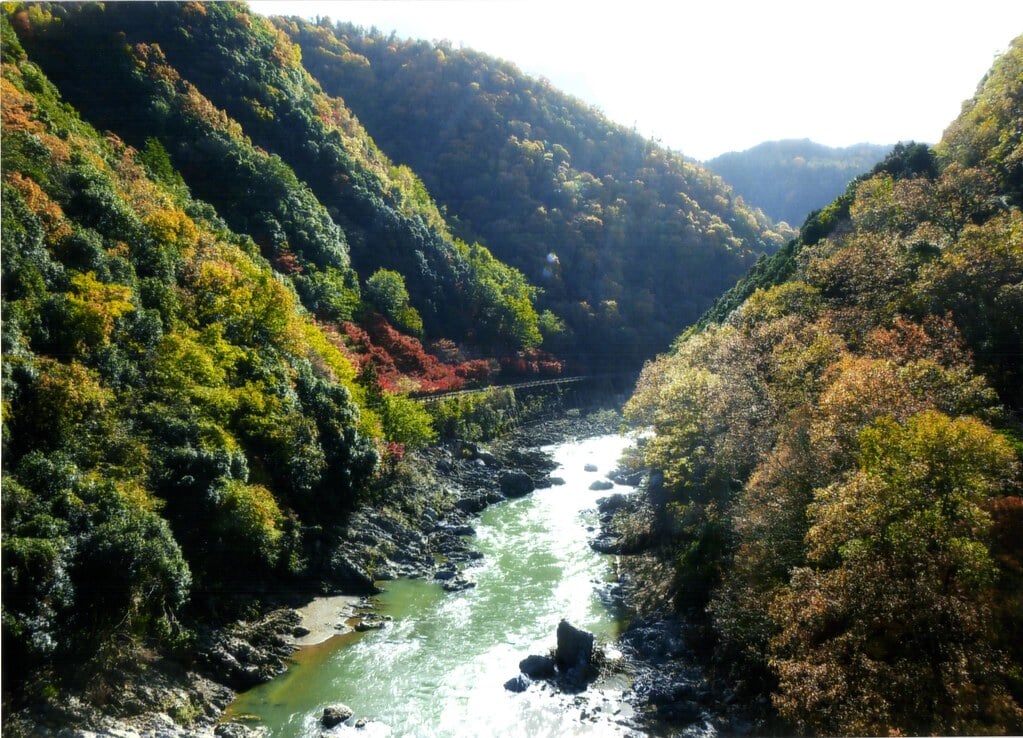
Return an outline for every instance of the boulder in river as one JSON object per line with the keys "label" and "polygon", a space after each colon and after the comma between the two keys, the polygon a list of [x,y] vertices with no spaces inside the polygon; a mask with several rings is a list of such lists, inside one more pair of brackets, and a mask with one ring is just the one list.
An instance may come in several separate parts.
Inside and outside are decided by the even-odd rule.
{"label": "boulder in river", "polygon": [[643,470],[639,471],[629,471],[619,468],[608,474],[608,478],[619,484],[624,486],[639,487],[642,483],[647,472]]}
{"label": "boulder in river", "polygon": [[511,691],[524,691],[533,680],[550,680],[559,690],[575,693],[586,689],[586,684],[595,677],[597,671],[594,664],[595,638],[593,634],[574,626],[562,619],[557,629],[557,646],[553,656],[531,655],[519,662],[520,675],[505,683],[505,688]]}
{"label": "boulder in river", "polygon": [[346,705],[340,703],[325,708],[321,720],[322,725],[327,728],[332,728],[348,720],[354,715],[354,711]]}
{"label": "boulder in river", "polygon": [[602,517],[606,516],[609,519],[616,512],[627,505],[630,500],[630,496],[620,493],[597,499],[598,509]]}
{"label": "boulder in river", "polygon": [[447,566],[437,570],[434,575],[434,579],[441,581],[447,581],[455,578],[459,571],[452,566]]}
{"label": "boulder in river", "polygon": [[598,470],[597,465],[590,463],[584,464],[584,471],[589,472],[597,472]]}
{"label": "boulder in river", "polygon": [[529,677],[523,674],[519,674],[519,675],[508,680],[503,685],[505,689],[514,693],[520,693],[525,691],[531,683]]}
{"label": "boulder in river", "polygon": [[557,646],[555,654],[555,660],[558,666],[565,672],[580,667],[585,671],[592,662],[595,639],[594,634],[571,625],[567,620],[561,620],[557,629]]}
{"label": "boulder in river", "polygon": [[558,669],[558,685],[563,691],[574,692],[586,689],[586,684],[596,676],[596,669],[593,662],[594,658],[595,637],[592,633],[575,627],[563,619],[557,629],[557,647],[555,653],[555,659]]}
{"label": "boulder in river", "polygon": [[480,489],[468,493],[455,503],[455,507],[463,513],[471,514],[475,514],[480,512],[490,505],[500,501],[505,498],[497,491]]}
{"label": "boulder in river", "polygon": [[553,659],[547,656],[535,655],[531,655],[520,661],[519,665],[520,671],[527,676],[534,679],[547,679],[555,676],[555,663]]}
{"label": "boulder in river", "polygon": [[371,630],[379,630],[384,628],[387,622],[391,621],[392,617],[375,612],[366,612],[361,615],[361,618],[355,626],[356,632],[365,632]]}
{"label": "boulder in river", "polygon": [[597,480],[592,483],[589,487],[590,490],[597,491],[604,491],[612,489],[615,483],[607,480]]}
{"label": "boulder in river", "polygon": [[476,587],[476,582],[466,577],[460,571],[454,577],[443,582],[441,586],[446,592],[458,592]]}
{"label": "boulder in river", "polygon": [[385,626],[385,622],[378,620],[361,620],[355,625],[354,630],[357,632],[366,632],[372,630],[382,630]]}

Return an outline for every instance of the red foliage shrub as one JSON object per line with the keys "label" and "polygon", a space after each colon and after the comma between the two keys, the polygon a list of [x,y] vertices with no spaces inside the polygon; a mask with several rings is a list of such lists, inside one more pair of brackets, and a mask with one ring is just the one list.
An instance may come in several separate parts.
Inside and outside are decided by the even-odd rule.
{"label": "red foliage shrub", "polygon": [[500,362],[502,373],[506,375],[518,377],[529,377],[534,376],[553,377],[560,376],[565,365],[553,355],[538,349],[530,349],[525,351],[520,351],[516,355],[502,358]]}
{"label": "red foliage shrub", "polygon": [[342,327],[346,340],[348,355],[352,357],[360,371],[372,364],[380,387],[389,391],[409,391],[410,385],[420,392],[443,392],[461,389],[468,383],[483,383],[490,377],[490,364],[485,360],[465,361],[455,365],[442,363],[439,359],[426,351],[418,339],[401,333],[391,326],[384,317],[378,314],[372,314],[363,320],[364,327],[345,322]]}
{"label": "red foliage shrub", "polygon": [[286,250],[282,250],[276,257],[273,262],[274,268],[278,271],[289,275],[302,273],[304,269],[295,254]]}
{"label": "red foliage shrub", "polygon": [[488,379],[492,370],[489,360],[482,359],[465,361],[455,366],[455,373],[467,383],[474,384],[482,384]]}

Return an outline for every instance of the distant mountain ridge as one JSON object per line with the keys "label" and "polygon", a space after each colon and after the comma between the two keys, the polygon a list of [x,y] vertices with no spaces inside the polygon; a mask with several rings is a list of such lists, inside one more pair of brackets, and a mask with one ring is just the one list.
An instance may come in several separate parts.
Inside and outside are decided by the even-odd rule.
{"label": "distant mountain ridge", "polygon": [[864,143],[838,148],[825,146],[805,138],[765,142],[744,151],[726,153],[704,162],[705,166],[720,176],[750,205],[761,209],[775,221],[783,221],[797,228],[811,211],[825,206],[842,193],[851,179],[868,171],[886,156],[893,146]]}

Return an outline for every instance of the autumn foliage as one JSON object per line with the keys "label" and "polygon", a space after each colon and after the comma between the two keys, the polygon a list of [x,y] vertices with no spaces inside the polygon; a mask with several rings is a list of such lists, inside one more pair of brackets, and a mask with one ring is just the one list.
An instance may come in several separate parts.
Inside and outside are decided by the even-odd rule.
{"label": "autumn foliage", "polygon": [[490,362],[483,359],[464,361],[454,364],[445,363],[426,351],[418,339],[398,332],[380,314],[371,314],[364,319],[362,327],[348,321],[342,325],[343,345],[362,372],[372,365],[379,386],[391,392],[408,392],[429,393],[451,391],[485,383],[491,374]]}
{"label": "autumn foliage", "polygon": [[680,339],[673,352],[646,365],[626,412],[655,433],[644,447],[645,461],[663,473],[664,485],[651,497],[659,506],[662,553],[675,567],[675,604],[704,626],[717,663],[750,695],[764,694],[792,732],[827,735],[1018,733],[1023,728],[1021,566],[1019,539],[1021,470],[1020,435],[1023,253],[1019,152],[1019,71],[1023,63],[1023,41],[1017,39],[936,150],[906,145],[850,186],[845,196],[806,221],[803,239],[758,268],[713,311],[714,319]]}

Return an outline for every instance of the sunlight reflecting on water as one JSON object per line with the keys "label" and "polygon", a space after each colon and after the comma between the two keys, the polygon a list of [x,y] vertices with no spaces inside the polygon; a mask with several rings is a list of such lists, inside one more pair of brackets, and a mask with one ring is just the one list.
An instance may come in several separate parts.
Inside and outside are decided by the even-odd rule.
{"label": "sunlight reflecting on water", "polygon": [[[620,623],[599,597],[596,589],[610,577],[610,559],[590,550],[588,526],[596,525],[595,500],[611,493],[632,491],[624,486],[597,492],[588,487],[613,469],[628,438],[604,436],[559,445],[550,449],[561,466],[552,475],[563,477],[567,484],[537,491],[527,497],[500,503],[484,511],[478,524],[476,545],[485,554],[480,563],[468,570],[478,587],[448,594],[432,581],[400,580],[386,583],[386,590],[376,601],[380,612],[393,618],[383,630],[341,637],[296,653],[295,664],[286,674],[239,697],[228,713],[256,715],[273,737],[292,738],[321,735],[320,720],[324,707],[341,701],[367,722],[364,728],[341,726],[325,734],[371,736],[532,736],[615,735],[627,732],[614,723],[611,704],[625,684],[608,689],[607,715],[600,713],[601,695],[588,692],[585,698],[559,694],[539,682],[520,694],[508,691],[502,685],[517,674],[519,661],[532,653],[546,653],[554,646],[556,625],[562,618],[594,632],[604,642],[617,636]],[[594,464],[599,471],[585,471],[586,464]]]}

